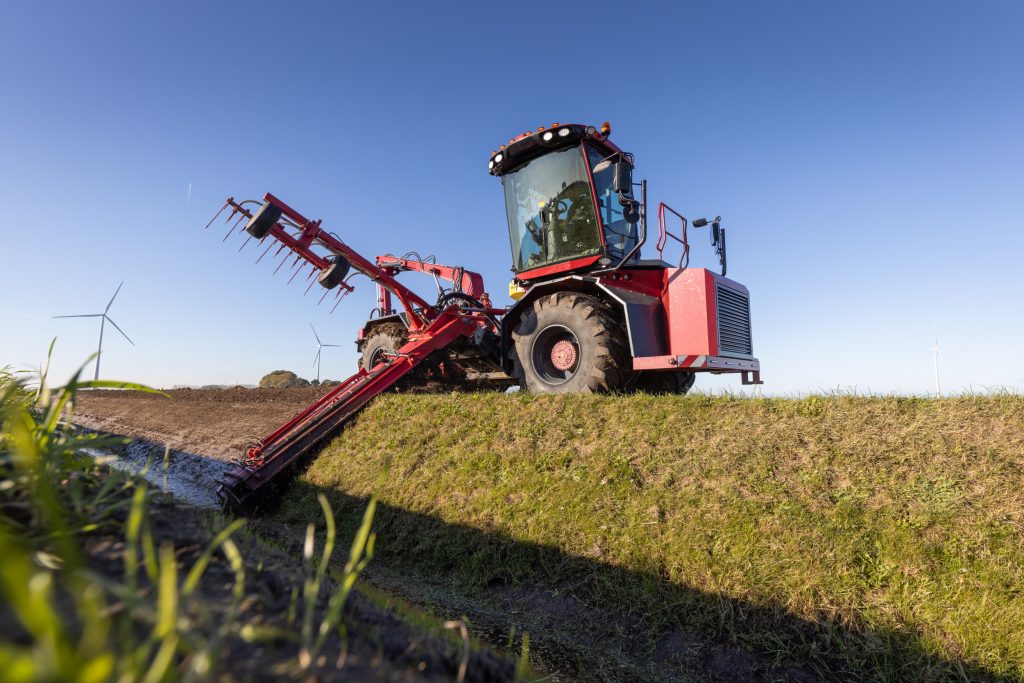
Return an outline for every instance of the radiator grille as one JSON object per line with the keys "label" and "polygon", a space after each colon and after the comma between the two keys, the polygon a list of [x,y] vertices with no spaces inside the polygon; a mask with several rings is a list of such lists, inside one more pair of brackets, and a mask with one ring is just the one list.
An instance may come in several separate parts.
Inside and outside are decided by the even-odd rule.
{"label": "radiator grille", "polygon": [[752,355],[752,342],[749,309],[749,299],[747,295],[726,287],[720,284],[716,284],[716,299],[718,322],[719,354]]}

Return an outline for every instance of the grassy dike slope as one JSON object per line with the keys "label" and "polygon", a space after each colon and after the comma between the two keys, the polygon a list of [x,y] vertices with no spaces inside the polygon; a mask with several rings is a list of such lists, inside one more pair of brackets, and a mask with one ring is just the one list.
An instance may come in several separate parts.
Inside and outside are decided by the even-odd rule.
{"label": "grassy dike slope", "polygon": [[320,455],[289,492],[275,519],[297,529],[319,514],[314,493],[326,491],[343,522],[354,524],[388,457],[392,458],[375,527],[380,538],[373,566],[383,575],[402,575],[410,593],[450,608],[491,620],[530,631],[531,643],[592,677],[612,680],[745,679],[943,680],[1024,678],[1024,397],[1005,396],[942,399],[829,397],[798,399],[740,399],[725,397],[454,395],[390,395],[379,399]]}

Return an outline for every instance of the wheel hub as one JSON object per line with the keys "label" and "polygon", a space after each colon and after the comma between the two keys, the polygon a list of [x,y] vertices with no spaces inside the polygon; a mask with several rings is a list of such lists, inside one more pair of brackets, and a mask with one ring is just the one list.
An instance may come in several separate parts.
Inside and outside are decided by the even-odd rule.
{"label": "wheel hub", "polygon": [[561,371],[566,371],[573,367],[577,358],[577,351],[575,346],[570,340],[561,340],[553,344],[550,355],[552,364],[557,369]]}

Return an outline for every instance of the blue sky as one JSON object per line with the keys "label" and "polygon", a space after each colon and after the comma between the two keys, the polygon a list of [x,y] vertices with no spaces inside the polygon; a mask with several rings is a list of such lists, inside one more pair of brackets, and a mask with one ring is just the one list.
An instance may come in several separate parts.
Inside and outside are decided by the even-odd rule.
{"label": "blue sky", "polygon": [[[333,313],[265,262],[203,226],[227,196],[256,197],[270,191],[326,225],[364,255],[414,250],[482,272],[495,299],[504,302],[510,258],[500,184],[486,173],[487,154],[516,133],[554,122],[613,123],[613,140],[637,156],[637,175],[649,178],[651,196],[692,216],[721,214],[730,236],[730,275],[752,290],[754,345],[772,394],[830,389],[914,393],[932,389],[931,345],[940,341],[943,389],[1024,387],[1022,363],[1024,264],[1024,4],[921,2],[521,3],[7,3],[0,17],[0,201],[5,209],[0,276],[0,364],[36,365],[56,335],[55,373],[65,375],[94,349],[97,326],[90,320],[53,320],[49,316],[100,311],[121,279],[126,283],[111,314],[138,346],[112,335],[105,340],[103,376],[158,384],[253,383],[267,371],[285,367],[311,377],[315,347],[308,323],[341,348],[325,350],[324,375],[344,377],[355,368],[354,333],[374,301],[367,281]],[[713,378],[698,386],[739,388],[738,379]],[[707,246],[699,239],[693,260],[711,264]]]}

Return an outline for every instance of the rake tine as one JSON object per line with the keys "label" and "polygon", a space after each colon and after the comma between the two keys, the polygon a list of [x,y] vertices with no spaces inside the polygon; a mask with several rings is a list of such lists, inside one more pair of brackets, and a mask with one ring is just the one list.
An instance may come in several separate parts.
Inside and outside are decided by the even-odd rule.
{"label": "rake tine", "polygon": [[[278,272],[283,265],[287,262],[289,254],[286,254],[284,258],[275,270],[274,275]],[[297,255],[296,258],[296,263],[301,257]],[[292,268],[294,268],[294,262]]]}
{"label": "rake tine", "polygon": [[[285,247],[283,243],[278,246],[278,248],[275,252],[274,256],[270,258],[272,258],[272,260],[276,258],[282,251]],[[286,255],[284,260],[287,260],[287,255]],[[277,271],[278,270],[273,271],[276,273]],[[280,268],[280,266],[277,267]],[[282,263],[284,262],[283,260]]]}
{"label": "rake tine", "polygon": [[332,314],[341,302],[348,292],[341,293],[341,290],[339,290],[339,295],[337,296],[337,300],[331,310]]}
{"label": "rake tine", "polygon": [[256,263],[258,264],[266,255],[270,250],[273,246],[273,242],[271,242],[267,247],[267,248],[259,258],[257,259]]}
{"label": "rake tine", "polygon": [[306,265],[304,265],[297,268],[286,284],[286,285],[290,285],[291,283],[295,278],[302,270],[305,266]]}
{"label": "rake tine", "polygon": [[227,238],[232,234],[245,217],[242,213],[238,218],[234,224],[232,224],[228,232],[225,236],[222,241],[226,242]]}
{"label": "rake tine", "polygon": [[239,248],[237,252],[241,252],[244,248],[249,242],[252,238],[252,237],[251,233]]}
{"label": "rake tine", "polygon": [[311,280],[308,286],[304,292],[303,296],[307,295],[315,282],[315,280]]}
{"label": "rake tine", "polygon": [[225,202],[212,219],[208,222],[204,228],[204,230],[208,229],[212,224],[221,214],[229,205],[229,203]]}
{"label": "rake tine", "polygon": [[317,304],[319,306],[330,292],[330,290],[329,289],[324,291],[324,293],[321,297]]}

